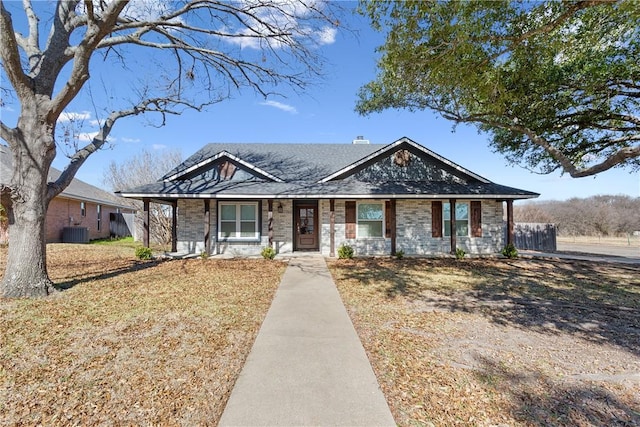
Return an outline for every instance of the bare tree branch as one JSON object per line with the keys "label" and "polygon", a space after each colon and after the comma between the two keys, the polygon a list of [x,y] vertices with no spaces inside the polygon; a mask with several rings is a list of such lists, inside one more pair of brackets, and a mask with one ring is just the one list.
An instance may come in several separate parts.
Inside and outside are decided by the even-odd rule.
{"label": "bare tree branch", "polygon": [[97,134],[90,143],[79,149],[70,157],[70,162],[56,181],[52,183],[49,183],[47,197],[51,200],[68,186],[79,169],[90,155],[102,148],[107,141],[113,127],[118,120],[127,117],[152,112],[160,113],[163,117],[167,114],[180,114],[178,110],[174,110],[169,106],[182,105],[191,109],[199,110],[203,107],[200,105],[192,105],[175,99],[165,98],[155,98],[141,101],[139,104],[131,108],[113,112],[107,118]]}
{"label": "bare tree branch", "polygon": [[30,80],[26,74],[22,71],[21,60],[17,41],[15,35],[11,16],[4,6],[4,2],[0,2],[0,57],[3,63],[3,67],[14,89],[19,97],[28,96],[30,90],[31,84]]}
{"label": "bare tree branch", "polygon": [[0,121],[0,137],[11,144],[12,144],[15,138],[15,129],[13,129],[7,126],[4,122]]}
{"label": "bare tree branch", "polygon": [[[100,20],[95,22],[89,19],[86,32],[74,53],[74,63],[67,82],[52,101],[51,106],[50,118],[57,118],[73,98],[75,98],[85,83],[89,78],[89,61],[94,51],[101,40],[109,33],[116,22],[119,15],[127,4],[127,1],[115,1],[107,6]],[[66,29],[63,33],[64,39],[63,45],[68,46],[70,34]],[[72,16],[72,12],[60,7],[61,13],[66,17]],[[59,49],[59,45],[52,43],[47,49]],[[68,2],[75,7],[77,0]]]}

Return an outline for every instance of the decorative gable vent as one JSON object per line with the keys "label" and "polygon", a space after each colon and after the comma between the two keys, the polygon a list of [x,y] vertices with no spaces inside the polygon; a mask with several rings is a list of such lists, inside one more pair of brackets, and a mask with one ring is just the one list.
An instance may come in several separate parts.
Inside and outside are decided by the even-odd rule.
{"label": "decorative gable vent", "polygon": [[352,142],[352,144],[370,144],[370,141],[366,139],[365,140],[363,136],[357,136]]}
{"label": "decorative gable vent", "polygon": [[236,170],[236,166],[232,163],[228,161],[225,161],[218,166],[218,171],[220,179],[224,181],[232,179],[234,174]]}
{"label": "decorative gable vent", "polygon": [[407,150],[399,150],[394,153],[394,162],[397,166],[404,167],[408,167],[411,162],[411,153]]}

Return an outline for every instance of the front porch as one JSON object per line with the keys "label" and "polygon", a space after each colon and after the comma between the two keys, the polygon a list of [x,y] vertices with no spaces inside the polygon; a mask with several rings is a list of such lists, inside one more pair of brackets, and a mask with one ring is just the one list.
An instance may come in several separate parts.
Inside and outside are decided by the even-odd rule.
{"label": "front porch", "polygon": [[[436,224],[443,219],[432,216],[432,201],[424,199],[392,199],[371,201],[384,205],[383,235],[375,238],[365,238],[355,235],[355,221],[348,209],[357,201],[338,199],[283,199],[233,200],[182,198],[174,200],[152,200],[171,205],[172,227],[171,252],[175,254],[245,256],[259,256],[261,250],[267,246],[274,248],[279,255],[308,251],[317,251],[328,257],[335,257],[339,245],[346,244],[354,247],[357,255],[393,255],[400,249],[407,255],[439,255],[445,253],[454,253],[459,246],[469,253],[494,253],[499,251],[504,244],[513,243],[513,200],[500,201],[490,200],[482,201],[483,237],[460,237],[454,228],[456,223],[456,203],[470,203],[451,199],[445,200],[451,207],[452,219],[448,221],[449,233],[438,233]],[[149,246],[150,199],[144,199],[143,244]],[[497,229],[502,229],[502,214],[505,203],[508,231],[505,243]],[[238,214],[233,218],[234,208]]]}

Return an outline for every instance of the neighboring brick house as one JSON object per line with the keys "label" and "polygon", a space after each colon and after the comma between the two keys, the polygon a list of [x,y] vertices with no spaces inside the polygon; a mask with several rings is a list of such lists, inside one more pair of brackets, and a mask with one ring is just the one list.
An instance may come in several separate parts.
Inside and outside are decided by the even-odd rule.
{"label": "neighboring brick house", "polygon": [[[110,222],[111,214],[124,213],[135,213],[135,208],[131,202],[77,179],[73,179],[67,188],[50,202],[47,213],[45,230],[47,243],[61,242],[63,238],[63,230],[67,227],[78,227],[87,228],[89,240],[111,237]],[[11,153],[8,147],[0,145],[0,184],[9,183],[12,169]],[[61,171],[51,167],[48,180],[53,181],[59,177]],[[6,231],[0,229],[0,236],[6,236]]]}
{"label": "neighboring brick house", "polygon": [[[536,193],[496,184],[431,151],[406,137],[387,145],[373,145],[361,139],[349,144],[209,144],[155,183],[121,192],[121,196],[143,200],[146,211],[151,200],[174,205],[174,251],[193,253],[207,252],[212,254],[229,253],[251,255],[259,254],[263,247],[270,245],[280,253],[309,250],[318,251],[327,256],[335,256],[338,247],[344,244],[352,246],[357,255],[389,255],[401,250],[408,255],[434,255],[454,252],[459,247],[472,254],[490,254],[499,252],[504,246],[503,227],[503,210],[506,203],[508,228],[513,230],[513,200],[539,197]],[[507,236],[507,243],[514,237],[511,231]]]}

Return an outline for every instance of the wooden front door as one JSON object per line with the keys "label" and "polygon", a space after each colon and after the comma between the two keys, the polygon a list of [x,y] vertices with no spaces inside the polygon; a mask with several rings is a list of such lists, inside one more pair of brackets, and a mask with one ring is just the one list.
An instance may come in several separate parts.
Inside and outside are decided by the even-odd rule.
{"label": "wooden front door", "polygon": [[294,227],[295,241],[296,245],[295,250],[319,250],[318,227],[318,206],[317,202],[305,202],[295,204],[295,222]]}

